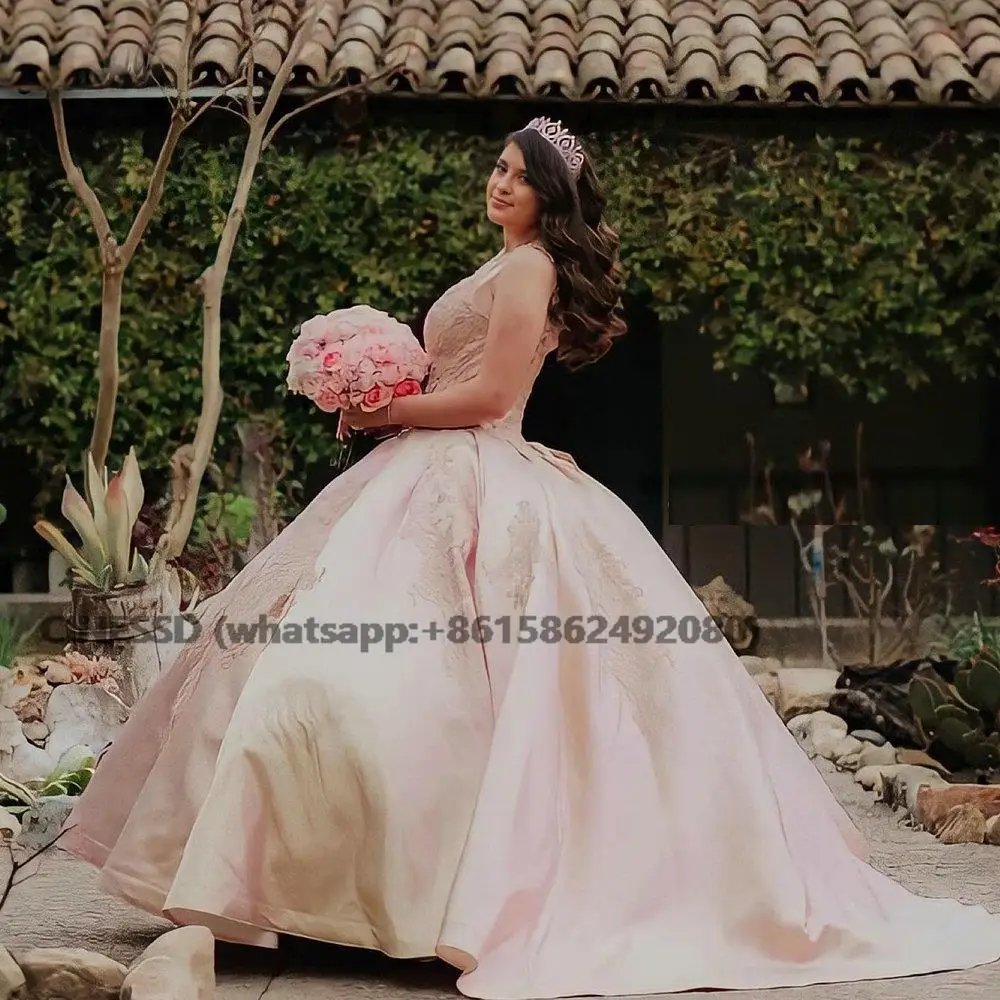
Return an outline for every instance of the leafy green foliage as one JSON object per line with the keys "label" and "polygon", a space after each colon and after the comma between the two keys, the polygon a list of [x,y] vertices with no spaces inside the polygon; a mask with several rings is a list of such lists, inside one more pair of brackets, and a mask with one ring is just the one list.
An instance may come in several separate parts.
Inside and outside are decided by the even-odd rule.
{"label": "leafy green foliage", "polygon": [[1000,626],[985,622],[977,612],[973,616],[972,621],[965,623],[954,629],[946,641],[938,644],[937,650],[950,659],[967,663],[984,649],[988,649],[1000,659]]}
{"label": "leafy green foliage", "polygon": [[[943,369],[966,378],[996,371],[1000,342],[994,331],[1000,305],[994,235],[1000,225],[1000,148],[994,139],[939,139],[931,149],[903,154],[853,140],[676,141],[667,136],[625,131],[591,138],[608,192],[613,221],[621,228],[631,295],[649,302],[664,324],[696,322],[716,344],[716,366],[737,374],[750,368],[794,384],[812,370],[876,401],[895,383],[921,384]],[[283,422],[277,456],[299,478],[336,458],[335,420],[284,393],[284,359],[293,326],[314,313],[364,300],[412,322],[439,293],[495,250],[497,236],[484,218],[482,189],[497,149],[493,139],[395,125],[336,135],[303,130],[271,148],[262,160],[226,289],[223,322],[223,383],[226,396],[218,444],[228,448],[246,411]],[[67,466],[75,467],[88,439],[94,406],[100,271],[90,223],[69,192],[56,159],[13,136],[0,139],[0,393],[0,422],[6,442],[25,450],[46,478],[40,506],[49,505]],[[242,148],[240,138],[203,143],[190,136],[182,144],[168,182],[161,217],[153,223],[126,279],[121,335],[121,389],[114,444],[121,452],[133,443],[152,485],[176,446],[192,436],[200,404],[200,320],[196,280],[209,261],[229,203]],[[119,229],[141,195],[155,149],[142,138],[98,134],[76,154]]]}
{"label": "leafy green foliage", "polygon": [[228,491],[224,493],[213,492],[201,497],[202,514],[195,521],[192,532],[192,541],[196,544],[209,544],[216,543],[228,546],[243,546],[249,541],[256,506],[251,498]]}
{"label": "leafy green foliage", "polygon": [[38,623],[29,627],[24,626],[13,614],[0,614],[0,672],[10,671],[17,657],[24,653],[29,641],[38,627]]}
{"label": "leafy green foliage", "polygon": [[61,796],[80,796],[85,790],[93,776],[98,762],[97,757],[86,746],[78,745],[69,748],[62,753],[55,767],[47,777],[27,781],[22,784],[6,779],[0,787],[0,806],[13,815],[23,817],[33,806],[37,807],[38,798]]}

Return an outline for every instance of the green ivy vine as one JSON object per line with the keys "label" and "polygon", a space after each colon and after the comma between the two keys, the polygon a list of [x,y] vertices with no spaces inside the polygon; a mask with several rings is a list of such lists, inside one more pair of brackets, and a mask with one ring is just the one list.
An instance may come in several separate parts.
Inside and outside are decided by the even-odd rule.
{"label": "green ivy vine", "polygon": [[[714,343],[717,368],[735,374],[751,369],[788,381],[813,371],[877,402],[896,384],[920,385],[942,370],[967,378],[996,371],[1000,348],[997,234],[1000,229],[1000,146],[994,138],[940,136],[930,148],[905,153],[855,139],[672,140],[669,136],[627,131],[587,137],[607,186],[612,220],[621,229],[630,296],[650,305],[668,333],[673,323],[695,323]],[[484,218],[482,188],[497,150],[492,140],[398,124],[327,133],[303,129],[269,150],[261,165],[225,294],[223,379],[226,396],[219,442],[235,442],[235,423],[249,411],[283,423],[279,446],[286,465],[298,473],[331,462],[334,425],[283,389],[284,357],[294,324],[316,312],[366,300],[413,322],[434,297],[496,249],[496,234]],[[67,466],[74,473],[87,442],[96,394],[96,334],[101,275],[89,220],[68,190],[56,157],[7,134],[0,142],[0,428],[4,442],[28,454],[41,474],[40,506],[51,504]],[[134,443],[146,470],[163,470],[175,446],[193,434],[200,402],[200,326],[194,282],[210,259],[243,147],[237,138],[208,143],[191,138],[179,150],[159,219],[154,222],[127,275],[121,334],[121,387],[111,462]],[[121,232],[144,190],[156,148],[144,148],[144,135],[113,136],[96,133],[77,145],[77,156]]]}

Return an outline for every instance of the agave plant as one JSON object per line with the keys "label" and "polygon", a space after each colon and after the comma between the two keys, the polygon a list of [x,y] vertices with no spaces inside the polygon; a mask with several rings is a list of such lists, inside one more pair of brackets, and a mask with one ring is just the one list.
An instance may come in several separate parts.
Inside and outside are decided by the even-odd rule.
{"label": "agave plant", "polygon": [[149,578],[149,563],[132,545],[132,533],[144,501],[144,489],[134,447],[124,461],[121,469],[109,482],[107,469],[98,472],[92,456],[88,451],[84,470],[86,499],[75,489],[68,474],[60,511],[76,531],[81,541],[80,549],[74,548],[60,530],[44,519],[35,523],[34,528],[68,564],[72,573],[81,581],[103,590],[144,582]]}

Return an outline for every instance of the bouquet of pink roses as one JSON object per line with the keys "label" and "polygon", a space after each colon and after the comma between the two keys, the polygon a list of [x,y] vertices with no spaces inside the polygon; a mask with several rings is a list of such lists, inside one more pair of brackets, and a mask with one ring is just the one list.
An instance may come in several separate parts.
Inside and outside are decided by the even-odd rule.
{"label": "bouquet of pink roses", "polygon": [[429,368],[429,359],[410,329],[386,313],[364,304],[313,317],[302,324],[286,358],[289,365],[287,384],[289,390],[306,396],[326,413],[356,406],[369,413],[389,405],[394,397],[419,394]]}

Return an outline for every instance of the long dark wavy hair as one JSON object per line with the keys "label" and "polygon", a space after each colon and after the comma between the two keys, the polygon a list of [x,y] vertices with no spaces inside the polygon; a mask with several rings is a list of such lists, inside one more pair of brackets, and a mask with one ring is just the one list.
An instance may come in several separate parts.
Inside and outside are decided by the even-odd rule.
{"label": "long dark wavy hair", "polygon": [[619,260],[620,237],[604,220],[606,199],[590,159],[587,155],[578,179],[574,179],[565,161],[552,144],[535,130],[525,129],[510,134],[507,141],[516,143],[524,158],[526,176],[540,202],[539,241],[554,261],[557,274],[556,294],[550,307],[550,319],[559,333],[557,356],[572,371],[596,361],[611,348],[613,340],[627,331],[621,312],[621,295],[625,280]]}

